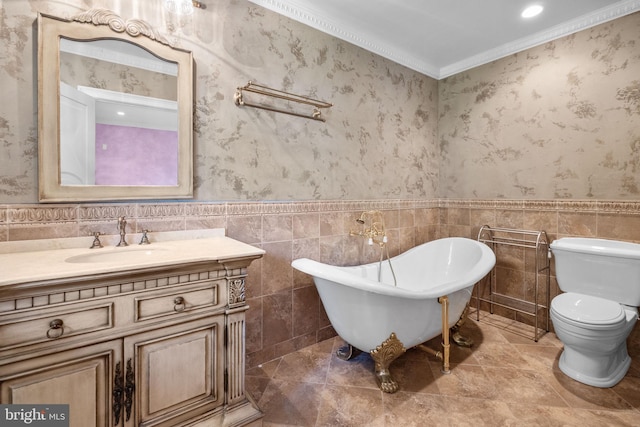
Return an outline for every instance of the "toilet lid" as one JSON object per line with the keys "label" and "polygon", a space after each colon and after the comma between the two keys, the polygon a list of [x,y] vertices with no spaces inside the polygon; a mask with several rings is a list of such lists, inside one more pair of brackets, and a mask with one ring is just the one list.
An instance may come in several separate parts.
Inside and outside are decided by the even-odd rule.
{"label": "toilet lid", "polygon": [[621,305],[616,302],[597,297],[569,292],[558,295],[552,300],[551,307],[557,314],[568,319],[581,323],[597,325],[608,325],[618,323],[624,321],[625,317],[625,312]]}

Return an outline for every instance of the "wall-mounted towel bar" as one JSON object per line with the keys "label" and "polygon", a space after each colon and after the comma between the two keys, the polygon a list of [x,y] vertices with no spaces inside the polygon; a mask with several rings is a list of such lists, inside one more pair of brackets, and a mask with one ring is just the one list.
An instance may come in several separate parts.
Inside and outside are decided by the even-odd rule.
{"label": "wall-mounted towel bar", "polygon": [[[267,110],[320,121],[325,121],[321,114],[320,109],[332,107],[331,103],[325,102],[294,94],[259,85],[249,81],[246,86],[238,87],[234,97],[234,101],[237,106],[245,106]],[[286,101],[303,104],[314,106],[312,114],[306,114],[284,109],[269,105],[249,103],[244,100],[243,92],[249,92]]]}

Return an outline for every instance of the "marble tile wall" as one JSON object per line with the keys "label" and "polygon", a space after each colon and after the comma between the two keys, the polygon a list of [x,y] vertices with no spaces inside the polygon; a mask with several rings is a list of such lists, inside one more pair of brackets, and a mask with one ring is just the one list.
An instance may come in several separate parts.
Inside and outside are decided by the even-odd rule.
{"label": "marble tile wall", "polygon": [[[364,210],[379,209],[383,211],[388,232],[390,255],[396,255],[416,245],[442,237],[453,236],[476,238],[481,225],[545,231],[550,240],[564,236],[587,236],[640,242],[640,202],[601,201],[509,200],[474,200],[433,199],[429,200],[379,200],[272,203],[267,202],[123,204],[35,205],[0,205],[0,241],[86,236],[89,246],[91,230],[115,235],[117,216],[127,216],[130,231],[135,232],[145,228],[154,231],[162,231],[225,227],[229,236],[267,250],[265,257],[253,263],[249,269],[246,294],[250,308],[247,319],[247,339],[248,365],[254,366],[330,337],[334,334],[310,277],[293,270],[290,265],[293,259],[306,257],[338,265],[353,265],[376,261],[380,253],[366,245],[363,239],[349,236],[349,230],[358,230],[355,221]],[[532,254],[521,251],[497,254],[498,292],[533,302]],[[496,314],[531,324],[532,318],[499,308]],[[559,293],[551,268],[551,297]]]}
{"label": "marble tile wall", "polygon": [[[640,202],[577,200],[566,201],[558,200],[460,200],[450,199],[441,201],[439,231],[439,236],[459,236],[477,238],[480,227],[485,224],[489,226],[536,231],[545,231],[549,242],[557,238],[572,236],[590,237],[619,240],[640,243]],[[533,303],[535,286],[535,253],[533,249],[503,247],[497,247],[496,278],[496,293]],[[534,317],[498,307],[494,307],[496,314],[533,325]],[[555,279],[553,257],[550,266],[550,281],[549,298],[551,299],[560,292]],[[546,300],[545,276],[541,273],[538,278],[539,284],[538,297],[540,302],[544,304]],[[531,309],[525,305],[510,302],[509,305]],[[486,284],[482,288],[486,297],[488,289]],[[488,304],[481,304],[482,309],[489,310]],[[543,309],[540,314],[543,319],[546,313]],[[543,265],[544,260],[539,260],[539,266]]]}
{"label": "marble tile wall", "polygon": [[256,202],[238,203],[193,203],[42,205],[36,204],[0,205],[0,240],[7,241],[61,237],[87,236],[87,246],[91,243],[91,232],[98,231],[108,234],[117,234],[116,224],[118,216],[126,216],[130,233],[149,228],[150,241],[154,241],[152,232],[222,227],[226,228],[228,236],[264,249],[266,253],[264,258],[253,263],[249,269],[246,294],[250,308],[247,318],[247,339],[248,363],[252,366],[285,354],[334,335],[310,277],[294,271],[289,263],[295,258],[308,257],[326,262],[343,265],[376,261],[380,254],[368,246],[362,238],[349,237],[349,231],[359,229],[355,221],[364,210],[379,209],[384,210],[392,256],[408,249],[416,244],[435,239],[438,234],[438,199],[433,200],[341,201],[279,203]]}

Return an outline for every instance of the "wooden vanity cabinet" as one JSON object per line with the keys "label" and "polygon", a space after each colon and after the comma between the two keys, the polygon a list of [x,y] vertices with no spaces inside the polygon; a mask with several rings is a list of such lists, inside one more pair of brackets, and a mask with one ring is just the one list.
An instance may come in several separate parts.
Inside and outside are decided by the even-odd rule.
{"label": "wooden vanity cabinet", "polygon": [[27,404],[69,404],[70,426],[87,426],[106,427],[115,425],[112,416],[113,368],[120,361],[121,347],[117,341],[109,341],[104,343],[62,351],[57,353],[4,364],[0,368],[0,401],[4,403]]}
{"label": "wooden vanity cabinet", "polygon": [[[214,410],[224,403],[224,315],[175,327],[142,333],[125,339],[124,376],[125,402],[128,398],[128,382],[130,378],[136,385],[133,416],[133,425],[175,425],[180,420],[189,420],[196,414],[201,414]],[[130,414],[124,413],[126,419]]]}
{"label": "wooden vanity cabinet", "polygon": [[255,257],[224,262],[200,263],[182,266],[17,285],[11,291],[3,288],[0,300],[0,403],[51,404],[69,404],[70,425],[74,427],[141,426],[177,426],[181,425],[222,426],[243,425],[258,421],[262,414],[244,391],[244,327],[246,306],[244,296],[246,268]]}

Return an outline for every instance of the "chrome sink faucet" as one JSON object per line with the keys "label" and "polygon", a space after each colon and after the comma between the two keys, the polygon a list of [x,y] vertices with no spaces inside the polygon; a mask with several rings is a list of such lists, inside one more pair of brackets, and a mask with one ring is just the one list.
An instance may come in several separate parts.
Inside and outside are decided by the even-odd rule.
{"label": "chrome sink faucet", "polygon": [[128,244],[125,239],[126,233],[126,226],[127,222],[124,217],[125,216],[122,216],[118,218],[118,229],[120,236],[120,240],[118,244],[115,246],[119,247],[124,246],[128,246]]}

